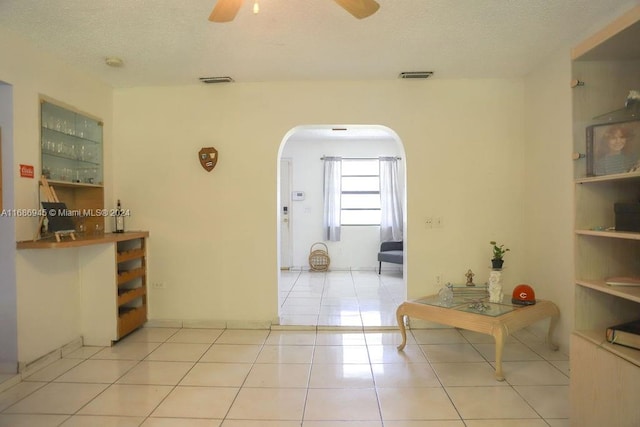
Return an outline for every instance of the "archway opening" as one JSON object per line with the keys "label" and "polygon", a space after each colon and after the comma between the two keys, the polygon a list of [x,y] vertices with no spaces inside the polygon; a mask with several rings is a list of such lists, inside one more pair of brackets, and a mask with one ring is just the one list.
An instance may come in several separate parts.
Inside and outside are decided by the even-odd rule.
{"label": "archway opening", "polygon": [[[402,207],[402,240],[406,241],[406,168],[404,148],[399,136],[390,128],[379,125],[306,125],[293,128],[283,137],[278,156],[278,227],[278,312],[281,325],[372,327],[396,326],[395,309],[406,297],[406,257],[403,265],[383,263],[380,274],[377,257],[381,243],[380,222],[375,220],[375,198],[381,196],[370,188],[358,191],[358,185],[378,185],[380,178],[375,172],[352,172],[359,169],[377,172],[380,158],[396,159],[399,201]],[[327,241],[323,230],[324,204],[324,161],[325,157],[339,157],[344,167],[342,178],[340,241]],[[327,272],[310,271],[309,254],[314,249],[327,250],[331,262]],[[346,202],[345,187],[349,188],[361,201]]]}

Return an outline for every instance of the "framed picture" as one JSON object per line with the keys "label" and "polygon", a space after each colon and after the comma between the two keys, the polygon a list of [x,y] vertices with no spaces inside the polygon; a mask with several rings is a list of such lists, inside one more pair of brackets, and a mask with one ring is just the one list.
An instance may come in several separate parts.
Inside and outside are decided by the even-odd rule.
{"label": "framed picture", "polygon": [[627,121],[623,122],[602,124],[589,126],[586,130],[587,160],[587,176],[597,176],[640,171],[640,121]]}

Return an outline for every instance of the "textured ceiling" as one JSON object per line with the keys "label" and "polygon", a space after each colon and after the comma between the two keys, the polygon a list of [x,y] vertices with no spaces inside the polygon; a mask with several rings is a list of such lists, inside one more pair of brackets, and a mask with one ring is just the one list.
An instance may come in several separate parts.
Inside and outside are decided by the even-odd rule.
{"label": "textured ceiling", "polygon": [[[363,20],[356,20],[331,0],[260,0],[261,12],[256,16],[251,11],[252,0],[246,0],[234,22],[222,24],[210,23],[207,18],[216,0],[0,0],[0,26],[23,36],[41,48],[71,64],[95,75],[115,87],[196,84],[201,76],[230,76],[239,82],[305,80],[395,79],[400,71],[434,70],[436,78],[510,78],[523,76],[559,46],[567,46],[635,4],[639,0],[377,0],[381,7],[375,15]],[[120,56],[126,64],[120,69],[109,68],[103,63],[106,56]]]}

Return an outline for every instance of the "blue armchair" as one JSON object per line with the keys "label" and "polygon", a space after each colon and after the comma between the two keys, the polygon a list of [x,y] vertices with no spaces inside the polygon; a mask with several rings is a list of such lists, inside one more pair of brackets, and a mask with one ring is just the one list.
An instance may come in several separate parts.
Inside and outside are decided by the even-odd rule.
{"label": "blue armchair", "polygon": [[378,253],[379,269],[378,273],[381,274],[381,266],[382,262],[393,263],[403,265],[403,241],[387,241],[381,243],[380,250]]}

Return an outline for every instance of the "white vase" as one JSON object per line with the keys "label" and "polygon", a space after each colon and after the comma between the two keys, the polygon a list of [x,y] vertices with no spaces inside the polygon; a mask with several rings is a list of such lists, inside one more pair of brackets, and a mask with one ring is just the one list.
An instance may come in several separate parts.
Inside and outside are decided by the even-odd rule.
{"label": "white vase", "polygon": [[491,270],[489,276],[489,301],[493,303],[498,303],[502,302],[503,295],[502,288],[501,271],[497,270]]}

